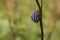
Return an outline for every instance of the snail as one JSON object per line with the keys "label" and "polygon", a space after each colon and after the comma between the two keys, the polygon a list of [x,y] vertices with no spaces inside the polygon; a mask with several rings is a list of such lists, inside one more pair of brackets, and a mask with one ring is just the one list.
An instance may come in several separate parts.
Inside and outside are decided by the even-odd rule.
{"label": "snail", "polygon": [[41,17],[40,13],[41,13],[38,9],[36,12],[35,10],[31,16],[31,19],[36,23],[38,23],[40,21]]}

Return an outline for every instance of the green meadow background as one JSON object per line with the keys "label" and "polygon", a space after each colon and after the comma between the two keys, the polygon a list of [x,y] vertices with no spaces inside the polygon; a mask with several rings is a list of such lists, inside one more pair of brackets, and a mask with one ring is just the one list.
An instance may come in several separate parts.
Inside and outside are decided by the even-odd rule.
{"label": "green meadow background", "polygon": [[[35,1],[36,0],[16,0],[17,7],[18,13],[17,11],[18,15],[17,13],[18,17],[17,22],[17,35],[16,40],[40,40],[41,39],[41,35],[39,23],[34,23],[31,19],[31,15],[32,15],[34,11],[38,10],[38,7]],[[4,0],[0,0],[0,40],[12,40],[12,34],[11,29],[10,29],[8,20],[5,12],[6,10],[5,9],[5,5]],[[51,16],[49,12],[48,13],[48,8],[49,0],[43,0],[43,9],[42,7],[43,11],[43,22],[44,36],[44,40],[46,40],[48,36],[49,29],[51,29],[50,24],[50,20],[48,20],[49,18],[47,20],[47,17]],[[60,40],[60,21],[59,18],[56,24],[56,27],[52,35],[51,40]],[[11,21],[11,25],[14,29],[14,19],[15,21],[14,17],[14,13],[13,15],[12,9],[8,12],[10,13]],[[9,5],[11,5],[10,3]],[[40,0],[39,1],[40,3]]]}

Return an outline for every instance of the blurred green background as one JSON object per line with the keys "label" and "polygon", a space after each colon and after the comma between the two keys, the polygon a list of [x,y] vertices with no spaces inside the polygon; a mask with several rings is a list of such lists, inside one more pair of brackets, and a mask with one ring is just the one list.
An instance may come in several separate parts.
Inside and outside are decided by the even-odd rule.
{"label": "blurred green background", "polygon": [[[34,11],[38,10],[37,4],[36,4],[35,0],[16,0],[17,8],[16,10],[18,11],[16,12],[18,16],[17,17],[17,35],[16,40],[40,40],[41,39],[41,35],[39,23],[34,23],[31,19],[31,15]],[[12,40],[12,35],[11,28],[10,30],[9,24],[6,13],[4,12],[6,11],[5,8],[5,1],[4,0],[0,0],[0,40]],[[52,3],[48,0],[43,0],[43,21],[44,35],[44,40],[46,40],[48,36],[47,34],[48,34],[50,28],[51,30],[50,24],[50,20],[47,19],[50,19],[46,17],[51,17],[50,12],[49,14],[48,7],[49,3]],[[51,37],[51,40],[60,40],[60,23],[59,18],[56,24],[56,27]],[[12,9],[10,9],[9,12],[9,14],[11,18],[11,25],[14,29],[14,19],[15,21],[14,16]],[[10,5],[11,7],[11,4],[7,4]],[[10,1],[11,1],[12,0],[10,0]],[[40,0],[39,1],[40,3]]]}

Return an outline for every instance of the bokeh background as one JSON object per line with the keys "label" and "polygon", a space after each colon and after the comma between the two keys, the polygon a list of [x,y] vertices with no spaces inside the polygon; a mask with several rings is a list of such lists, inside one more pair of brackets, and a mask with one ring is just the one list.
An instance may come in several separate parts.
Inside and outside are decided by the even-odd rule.
{"label": "bokeh background", "polygon": [[[41,38],[40,26],[39,26],[39,23],[35,23],[31,20],[31,16],[34,11],[38,10],[38,7],[36,3],[35,0],[17,0],[15,1],[15,4],[13,3],[14,2],[14,0],[13,1],[12,0],[0,0],[0,40],[13,40],[14,37],[13,36],[15,34],[16,37],[16,40],[40,40]],[[57,2],[58,3],[59,1],[56,1],[56,0],[43,0],[43,8],[42,9],[43,9],[43,29],[44,29],[44,40],[47,40],[48,39],[48,34],[50,29],[51,30],[53,28],[51,27],[51,23],[53,25],[52,20],[54,19],[52,17],[54,16],[55,17],[54,15],[57,15],[53,13],[53,15],[50,10],[52,10],[52,6],[56,6],[56,4],[55,3]],[[60,40],[60,20],[59,20],[60,18],[58,18],[56,24],[55,23],[56,26],[55,29],[53,27],[54,31],[52,32],[52,36],[51,37],[50,40]],[[14,30],[16,30],[16,34],[15,33],[13,34],[13,32]],[[56,8],[53,7],[54,9],[53,10],[55,10],[54,12],[56,12]],[[13,31],[10,27],[11,26],[14,29]],[[39,0],[39,3],[40,3],[40,0]],[[6,2],[8,2],[6,3]],[[8,4],[6,5],[6,4]],[[52,5],[52,4],[54,4]],[[9,5],[7,6],[7,5]],[[6,7],[8,7],[6,8]],[[15,4],[16,4],[16,5]],[[10,18],[9,18],[10,17]],[[54,21],[55,22],[55,21]]]}

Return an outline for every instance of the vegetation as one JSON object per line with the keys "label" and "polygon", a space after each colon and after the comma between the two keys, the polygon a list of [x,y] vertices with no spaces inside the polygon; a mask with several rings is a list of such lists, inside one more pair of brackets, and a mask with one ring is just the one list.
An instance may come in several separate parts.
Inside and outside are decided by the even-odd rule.
{"label": "vegetation", "polygon": [[[8,5],[8,9],[6,10],[6,8],[5,7],[7,7],[5,3],[6,3],[5,1],[7,0],[0,0],[0,40],[13,40],[13,36],[12,33],[15,34],[16,37],[16,40],[40,40],[41,34],[40,34],[40,26],[39,26],[39,23],[35,23],[31,19],[30,17],[31,17],[31,15],[34,11],[38,10],[38,8],[36,4],[35,0],[16,0],[15,4],[13,4],[13,2],[10,0],[7,2],[7,5]],[[50,2],[51,3],[51,1],[48,0],[43,0],[43,28],[44,28],[44,40],[46,40],[48,36],[47,34],[48,34],[50,29],[51,29],[51,26],[50,26],[51,25],[51,20],[47,20],[50,19],[50,18],[47,17],[51,17],[51,15],[50,12],[48,11],[48,7]],[[60,22],[59,19],[58,20],[56,24],[56,27],[55,30],[53,32],[52,36],[51,36],[51,40],[60,40],[60,29],[59,29],[60,28]],[[55,14],[53,14],[54,16]],[[40,0],[39,0],[40,3]],[[11,17],[9,18],[9,17]],[[9,19],[11,19],[9,20]],[[10,27],[10,26],[12,26]],[[11,29],[11,28],[13,28]],[[14,33],[13,32],[14,31]],[[16,31],[16,33],[15,32]],[[54,2],[54,1],[53,1]],[[9,13],[9,14],[8,14]],[[12,30],[13,29],[13,30]],[[14,30],[15,30],[15,31]]]}

